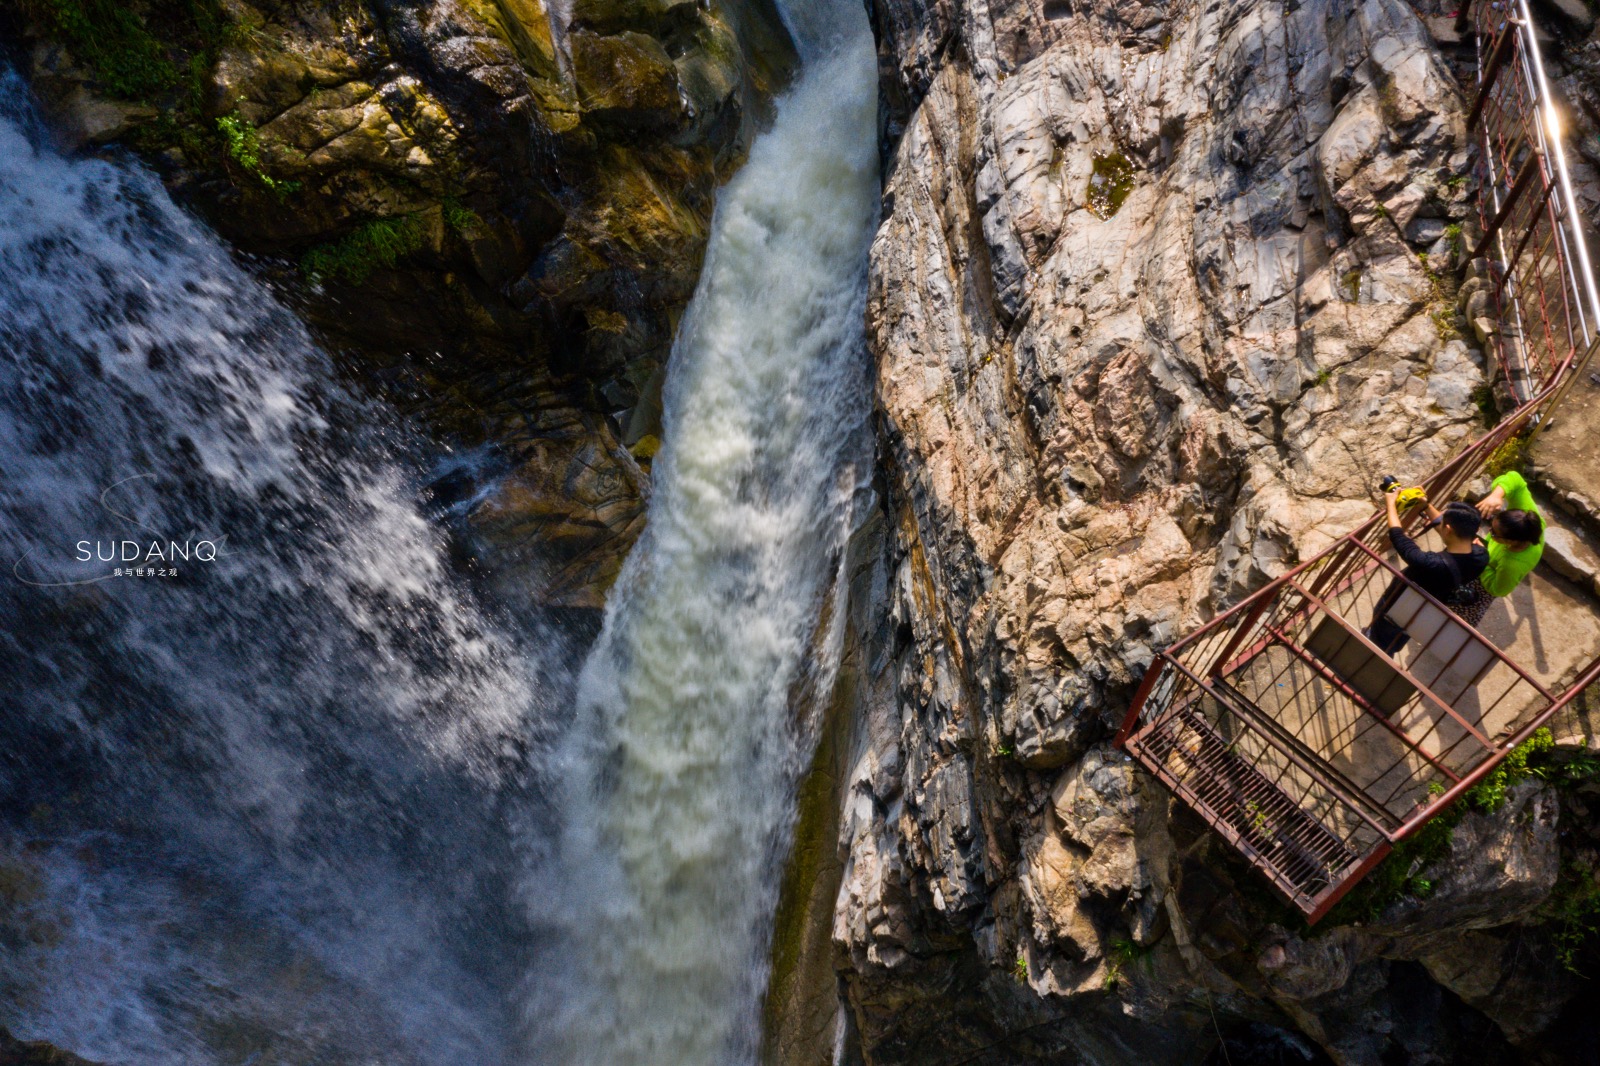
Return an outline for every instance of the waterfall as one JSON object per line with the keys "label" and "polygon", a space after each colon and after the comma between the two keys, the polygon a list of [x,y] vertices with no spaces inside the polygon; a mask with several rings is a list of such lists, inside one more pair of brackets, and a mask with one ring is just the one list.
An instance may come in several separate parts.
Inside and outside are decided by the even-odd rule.
{"label": "waterfall", "polygon": [[774,126],[758,139],[745,166],[719,195],[704,273],[673,350],[665,396],[665,447],[658,460],[646,534],[629,558],[608,606],[601,636],[579,677],[577,723],[560,752],[562,830],[557,860],[528,881],[528,908],[556,924],[552,954],[566,960],[558,986],[535,987],[526,1019],[545,1062],[672,1066],[754,1061],[766,945],[798,780],[812,746],[801,691],[826,691],[837,661],[837,633],[819,630],[819,619],[842,617],[824,601],[840,595],[843,548],[870,469],[869,388],[863,334],[866,258],[877,210],[875,56],[864,10],[857,0],[795,5],[789,14],[804,64],[798,82],[778,103]]}
{"label": "waterfall", "polygon": [[451,570],[445,543],[417,503],[428,458],[392,416],[335,388],[333,368],[299,323],[139,167],[57,156],[35,124],[19,79],[0,75],[0,476],[0,641],[7,679],[0,687],[0,937],[0,1025],[111,1064],[250,1063],[472,1065],[509,1061],[513,1016],[506,994],[526,965],[508,877],[517,860],[498,808],[524,788],[527,754],[553,722],[536,658],[549,634],[511,635]]}
{"label": "waterfall", "polygon": [[565,666],[577,640],[524,615],[509,616],[463,575],[423,498],[432,475],[471,459],[440,454],[379,403],[351,395],[302,325],[144,170],[124,160],[63,158],[50,147],[15,76],[0,82],[0,568],[0,637],[8,678],[0,693],[0,1026],[118,1066],[523,1066],[535,1063],[694,1066],[754,1061],[771,919],[819,693],[827,693],[839,657],[843,551],[870,478],[869,384],[862,333],[866,254],[877,211],[875,56],[858,0],[823,0],[790,12],[804,67],[745,166],[720,194],[704,273],[671,359],[648,530],[627,563],[582,671]]}

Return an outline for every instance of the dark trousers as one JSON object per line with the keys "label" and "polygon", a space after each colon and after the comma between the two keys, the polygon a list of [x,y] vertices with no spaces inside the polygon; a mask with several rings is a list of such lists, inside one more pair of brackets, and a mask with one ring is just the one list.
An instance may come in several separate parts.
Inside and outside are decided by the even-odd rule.
{"label": "dark trousers", "polygon": [[[1387,614],[1404,590],[1404,583],[1396,579],[1385,592],[1375,607],[1375,620],[1366,632],[1369,639],[1383,651],[1391,656],[1405,646],[1409,639],[1409,633],[1388,618]],[[1450,605],[1450,611],[1475,628],[1493,600],[1477,578],[1466,587],[1470,601],[1460,605]]]}
{"label": "dark trousers", "polygon": [[1396,578],[1380,598],[1375,609],[1374,620],[1367,632],[1367,636],[1380,650],[1392,656],[1409,642],[1409,634],[1400,626],[1389,619],[1387,613],[1394,605],[1406,587],[1405,583]]}

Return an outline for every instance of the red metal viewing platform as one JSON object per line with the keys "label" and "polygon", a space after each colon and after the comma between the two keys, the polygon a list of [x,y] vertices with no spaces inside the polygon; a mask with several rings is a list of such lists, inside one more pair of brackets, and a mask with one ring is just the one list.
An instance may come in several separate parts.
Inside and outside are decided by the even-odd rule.
{"label": "red metal viewing platform", "polygon": [[[1380,515],[1157,655],[1133,701],[1117,742],[1206,821],[1314,923],[1390,851],[1493,770],[1513,749],[1600,676],[1600,647],[1593,662],[1543,679],[1421,589],[1405,581],[1391,561]],[[1456,499],[1505,442],[1534,434],[1594,353],[1600,306],[1559,137],[1560,114],[1549,92],[1526,0],[1496,0],[1463,15],[1476,40],[1479,72],[1468,124],[1476,143],[1482,235],[1470,258],[1488,261],[1487,292],[1498,329],[1491,354],[1519,409],[1424,482],[1430,500]],[[1363,634],[1386,591],[1398,582],[1402,591],[1386,612],[1412,636],[1408,646],[1389,656]]]}

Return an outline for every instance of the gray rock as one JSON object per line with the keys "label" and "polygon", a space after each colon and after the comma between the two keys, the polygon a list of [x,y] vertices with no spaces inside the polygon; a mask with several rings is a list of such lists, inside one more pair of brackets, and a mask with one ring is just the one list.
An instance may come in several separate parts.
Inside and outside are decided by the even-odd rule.
{"label": "gray rock", "polygon": [[[1271,937],[1267,905],[1231,886],[1220,843],[1204,834],[1178,845],[1168,797],[1104,745],[1153,651],[1369,516],[1376,472],[1434,467],[1477,432],[1482,352],[1438,333],[1447,312],[1413,248],[1435,248],[1471,208],[1449,179],[1464,167],[1463,100],[1423,24],[1401,0],[1228,1],[1196,8],[1090,0],[1062,19],[1042,0],[883,0],[875,5],[891,115],[884,219],[872,252],[869,316],[896,567],[897,708],[880,708],[842,842],[851,865],[833,934],[865,1057],[876,1064],[961,1060],[1018,1034],[1014,1061],[1192,1062],[1205,1030],[1190,1028],[1199,988],[1231,1016],[1294,1025],[1344,1062],[1376,1062],[1394,1048],[1398,972],[1444,995],[1420,957],[1443,963],[1466,933],[1514,922],[1548,890],[1552,841],[1540,799],[1520,798],[1512,823],[1464,824],[1459,867],[1442,874],[1433,918],[1397,913],[1391,926]],[[1087,1030],[1132,1013],[1153,1028],[1141,1047],[1098,1057]],[[1116,211],[1088,198],[1095,175],[1122,160],[1132,179]],[[1474,1009],[1512,1020],[1505,995],[1472,991]],[[1468,317],[1487,296],[1469,281]]]}
{"label": "gray rock", "polygon": [[1577,534],[1554,521],[1547,515],[1545,534],[1545,550],[1540,560],[1561,575],[1600,596],[1600,556]]}
{"label": "gray rock", "polygon": [[1411,243],[1421,246],[1431,245],[1443,239],[1445,232],[1446,220],[1438,218],[1419,218],[1414,219],[1406,228],[1406,236]]}

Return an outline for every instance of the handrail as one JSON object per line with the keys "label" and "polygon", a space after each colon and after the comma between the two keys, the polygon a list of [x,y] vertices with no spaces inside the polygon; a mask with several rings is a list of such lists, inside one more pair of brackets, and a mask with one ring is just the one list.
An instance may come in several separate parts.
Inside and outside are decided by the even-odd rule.
{"label": "handrail", "polygon": [[[1456,495],[1508,439],[1534,440],[1600,350],[1600,296],[1561,136],[1562,111],[1555,103],[1526,0],[1465,0],[1455,22],[1459,31],[1474,23],[1479,69],[1468,125],[1486,171],[1479,195],[1481,233],[1472,251],[1495,260],[1485,291],[1502,329],[1487,342],[1517,404],[1505,419],[1461,449],[1422,482],[1434,500]],[[1493,740],[1404,668],[1396,667],[1426,703],[1441,708],[1465,733],[1437,758],[1362,700],[1352,700],[1450,781],[1448,788],[1402,820],[1380,805],[1373,808],[1400,822],[1392,833],[1371,820],[1363,805],[1380,802],[1352,779],[1353,793],[1327,776],[1335,772],[1328,753],[1291,732],[1279,737],[1263,729],[1277,711],[1235,691],[1227,678],[1274,642],[1285,644],[1321,678],[1331,673],[1295,642],[1305,634],[1290,624],[1304,611],[1320,610],[1375,655],[1379,649],[1333,607],[1330,590],[1362,573],[1366,582],[1384,570],[1406,580],[1382,553],[1383,512],[1377,510],[1351,531],[1156,653],[1130,706],[1116,740],[1192,804],[1206,802],[1194,788],[1154,765],[1143,740],[1203,691],[1220,709],[1379,832],[1384,841],[1367,849],[1359,864],[1322,890],[1207,817],[1314,922],[1399,841],[1413,833],[1490,774],[1510,752],[1600,678],[1600,656],[1580,672],[1576,682],[1555,693],[1499,647],[1473,631],[1469,638],[1517,676],[1499,699],[1530,689],[1538,699],[1515,713],[1522,726]],[[1469,738],[1477,744],[1458,773],[1441,761]],[[1407,580],[1425,603],[1451,614],[1437,598]],[[1301,608],[1277,609],[1289,589],[1303,598]]]}
{"label": "handrail", "polygon": [[[1536,96],[1550,124],[1548,147],[1555,159],[1558,179],[1566,206],[1567,218],[1574,220],[1574,242],[1593,321],[1600,324],[1600,295],[1586,245],[1576,221],[1582,218],[1570,178],[1560,132],[1560,116],[1553,99],[1534,32],[1532,14],[1527,0],[1517,0],[1521,13],[1519,33],[1524,35],[1526,50],[1531,58],[1532,71],[1537,83]],[[1586,339],[1593,340],[1592,328],[1581,318]],[[1541,122],[1540,137],[1545,140],[1545,131]],[[1584,308],[1579,300],[1578,307],[1581,316]]]}
{"label": "handrail", "polygon": [[1356,541],[1358,548],[1369,555],[1398,578],[1404,581],[1428,603],[1451,617],[1456,617],[1463,627],[1471,630],[1474,639],[1487,648],[1505,665],[1511,669],[1546,699],[1555,699],[1554,695],[1542,684],[1536,680],[1494,643],[1484,638],[1433,595],[1405,577],[1401,571],[1379,555],[1363,542]]}
{"label": "handrail", "polygon": [[[1468,116],[1468,128],[1477,131],[1487,175],[1482,197],[1484,230],[1472,255],[1483,255],[1493,243],[1503,268],[1492,289],[1497,313],[1517,326],[1515,339],[1505,336],[1495,342],[1514,394],[1521,400],[1560,379],[1570,368],[1573,356],[1593,341],[1600,326],[1600,298],[1561,137],[1561,111],[1554,100],[1538,44],[1528,0],[1480,0],[1473,14],[1478,44],[1478,92]],[[1501,226],[1524,209],[1523,193],[1534,174],[1544,187],[1526,216],[1527,230],[1509,252]],[[1549,226],[1549,250],[1560,279],[1553,279],[1537,251],[1529,264],[1522,257],[1534,230]],[[1526,390],[1518,383],[1509,364],[1513,350],[1520,356],[1521,372],[1529,377]],[[1560,306],[1546,306],[1545,280],[1556,280]],[[1538,359],[1540,327],[1549,343],[1548,362]],[[1527,304],[1527,289],[1538,295],[1536,303]],[[1537,276],[1531,280],[1523,275],[1525,263]],[[1465,19],[1473,4],[1468,0],[1460,16]],[[1558,334],[1565,353],[1555,350]]]}

